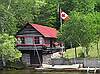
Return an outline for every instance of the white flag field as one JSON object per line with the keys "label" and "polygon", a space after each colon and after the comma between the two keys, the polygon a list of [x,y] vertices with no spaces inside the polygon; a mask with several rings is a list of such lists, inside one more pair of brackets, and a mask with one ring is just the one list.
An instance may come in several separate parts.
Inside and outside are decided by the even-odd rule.
{"label": "white flag field", "polygon": [[69,17],[64,11],[61,11],[60,14],[60,18],[66,21],[67,19],[68,21]]}

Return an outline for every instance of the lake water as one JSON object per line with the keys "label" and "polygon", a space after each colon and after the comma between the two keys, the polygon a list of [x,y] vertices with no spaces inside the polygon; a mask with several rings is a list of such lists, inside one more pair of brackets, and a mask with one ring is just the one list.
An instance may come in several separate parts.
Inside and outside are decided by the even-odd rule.
{"label": "lake water", "polygon": [[[80,72],[35,72],[31,70],[16,70],[12,71],[0,71],[0,74],[94,74],[95,73],[93,73]],[[96,73],[95,74],[99,74],[100,74],[100,73]]]}

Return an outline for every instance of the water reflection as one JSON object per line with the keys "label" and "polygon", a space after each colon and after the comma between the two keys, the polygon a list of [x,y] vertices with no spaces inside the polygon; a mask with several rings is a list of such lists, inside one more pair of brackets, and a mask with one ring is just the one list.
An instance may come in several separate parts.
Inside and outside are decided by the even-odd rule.
{"label": "water reflection", "polygon": [[[31,70],[16,70],[12,71],[0,71],[0,74],[94,74],[95,73],[93,73],[78,72],[35,72]],[[100,74],[100,73],[96,73],[95,74],[99,74]]]}

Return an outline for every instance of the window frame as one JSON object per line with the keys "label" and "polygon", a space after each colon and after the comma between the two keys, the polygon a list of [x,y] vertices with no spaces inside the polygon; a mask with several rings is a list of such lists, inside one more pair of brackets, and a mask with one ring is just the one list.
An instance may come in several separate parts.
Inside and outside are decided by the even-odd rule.
{"label": "window frame", "polygon": [[40,44],[40,39],[37,35],[35,38],[34,36],[34,44]]}

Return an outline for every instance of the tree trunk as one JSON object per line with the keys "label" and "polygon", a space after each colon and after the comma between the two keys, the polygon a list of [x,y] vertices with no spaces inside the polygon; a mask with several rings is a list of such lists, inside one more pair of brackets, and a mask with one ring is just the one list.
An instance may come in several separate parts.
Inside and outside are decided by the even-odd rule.
{"label": "tree trunk", "polygon": [[97,50],[98,58],[100,58],[99,49],[99,42],[97,42]]}
{"label": "tree trunk", "polygon": [[86,46],[86,57],[88,57],[88,54],[89,50],[88,46]]}
{"label": "tree trunk", "polygon": [[72,49],[73,45],[72,42],[70,42],[70,46]]}
{"label": "tree trunk", "polygon": [[77,51],[75,46],[75,58],[77,58]]}
{"label": "tree trunk", "polygon": [[4,68],[6,65],[6,63],[4,57],[1,55],[2,63]]}

